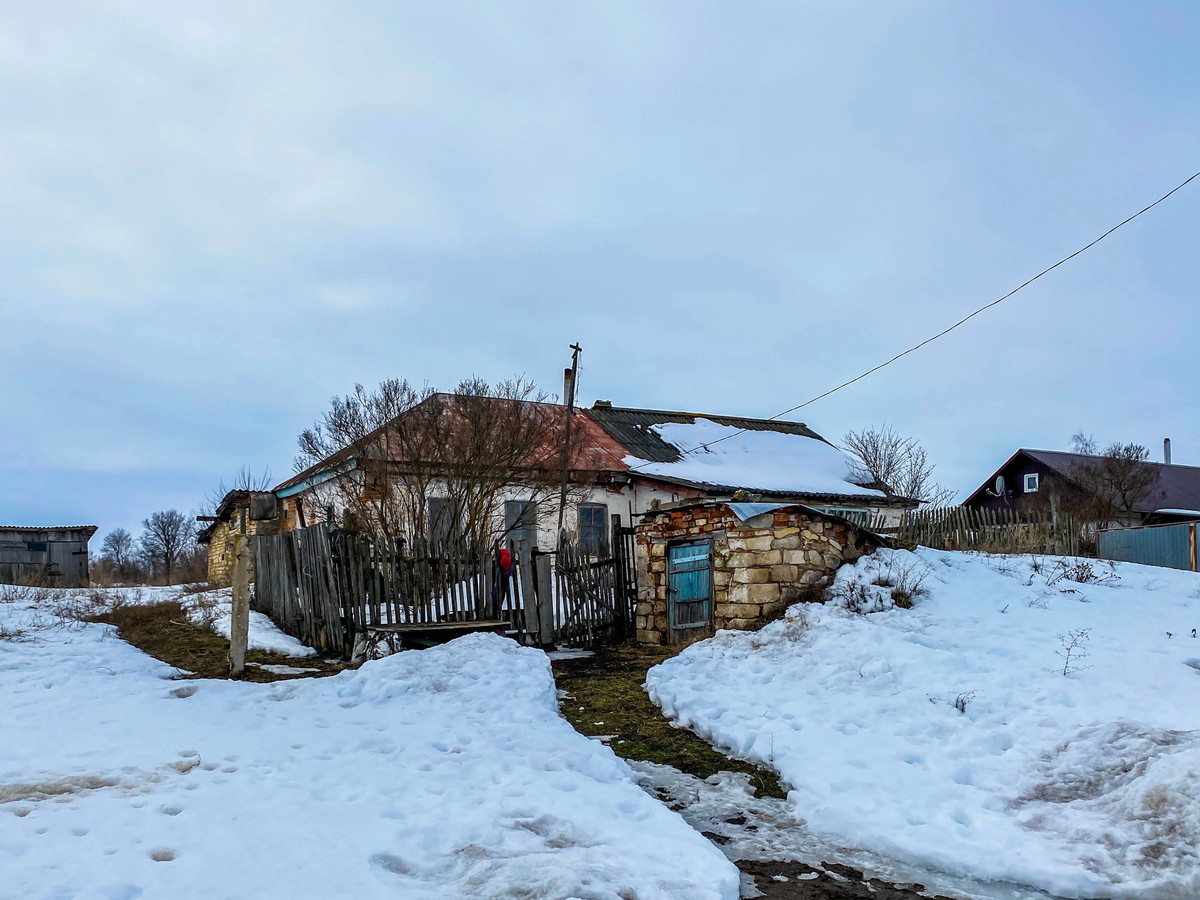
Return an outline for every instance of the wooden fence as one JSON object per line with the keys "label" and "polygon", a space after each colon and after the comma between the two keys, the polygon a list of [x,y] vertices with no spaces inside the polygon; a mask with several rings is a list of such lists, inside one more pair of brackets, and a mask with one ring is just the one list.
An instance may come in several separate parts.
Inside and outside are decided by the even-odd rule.
{"label": "wooden fence", "polygon": [[554,614],[556,641],[573,646],[588,647],[620,642],[633,635],[633,610],[636,603],[636,577],[634,563],[634,529],[614,527],[612,545],[603,554],[592,556],[582,553],[576,545],[566,544],[553,554],[554,560]]}
{"label": "wooden fence", "polygon": [[964,507],[907,511],[901,525],[891,536],[897,545],[903,547],[928,546],[936,549],[967,550],[1002,553],[1042,553],[1054,555],[1077,556],[1080,552],[1081,528],[1078,519],[1053,512],[1021,512],[1010,509],[975,509]]}
{"label": "wooden fence", "polygon": [[587,555],[571,544],[549,554],[521,542],[508,545],[514,565],[509,577],[502,576],[495,553],[454,540],[433,548],[423,544],[409,550],[403,543],[329,529],[324,523],[278,535],[257,535],[252,538],[256,572],[255,604],[289,634],[322,651],[349,656],[357,637],[375,628],[477,622],[507,621],[510,634],[523,642],[536,644],[565,643],[574,646],[595,646],[624,639],[631,633],[632,611],[636,598],[632,530],[615,528],[612,553]]}

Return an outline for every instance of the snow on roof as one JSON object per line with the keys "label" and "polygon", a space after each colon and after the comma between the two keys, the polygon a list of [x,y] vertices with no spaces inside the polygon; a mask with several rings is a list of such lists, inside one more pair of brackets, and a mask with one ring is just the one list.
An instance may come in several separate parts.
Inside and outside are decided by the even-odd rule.
{"label": "snow on roof", "polygon": [[651,462],[627,455],[623,461],[637,472],[705,485],[770,492],[838,496],[884,497],[880,491],[851,483],[849,462],[841,451],[823,440],[802,435],[765,431],[744,431],[697,416],[692,424],[670,422],[650,426],[663,440],[679,449],[681,456],[676,462]]}

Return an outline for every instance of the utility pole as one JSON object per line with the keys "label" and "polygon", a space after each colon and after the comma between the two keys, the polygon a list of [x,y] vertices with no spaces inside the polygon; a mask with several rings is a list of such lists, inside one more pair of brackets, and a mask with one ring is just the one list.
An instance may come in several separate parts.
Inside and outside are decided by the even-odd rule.
{"label": "utility pole", "polygon": [[578,342],[569,346],[573,351],[571,368],[566,370],[567,382],[565,386],[566,418],[562,459],[562,475],[558,521],[558,536],[559,546],[563,544],[564,532],[564,517],[568,486],[570,461],[572,420],[574,407],[579,359],[582,349]]}

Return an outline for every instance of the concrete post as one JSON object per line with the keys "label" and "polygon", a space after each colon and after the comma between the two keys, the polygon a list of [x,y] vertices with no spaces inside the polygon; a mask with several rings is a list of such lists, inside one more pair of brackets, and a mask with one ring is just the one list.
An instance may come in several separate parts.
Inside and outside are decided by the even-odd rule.
{"label": "concrete post", "polygon": [[243,674],[248,642],[249,610],[250,558],[251,553],[249,536],[241,534],[234,534],[234,569],[232,583],[230,674],[235,677]]}

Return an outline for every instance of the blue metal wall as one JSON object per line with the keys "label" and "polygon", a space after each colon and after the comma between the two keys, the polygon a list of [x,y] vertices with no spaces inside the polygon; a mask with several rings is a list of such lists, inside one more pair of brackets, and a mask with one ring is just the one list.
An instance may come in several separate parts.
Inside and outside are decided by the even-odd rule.
{"label": "blue metal wall", "polygon": [[1169,525],[1130,528],[1100,532],[1098,538],[1098,554],[1101,558],[1188,570],[1193,570],[1194,523],[1183,523]]}

